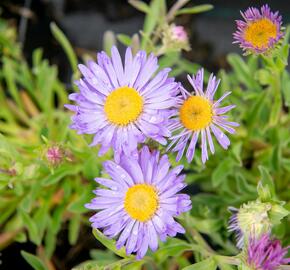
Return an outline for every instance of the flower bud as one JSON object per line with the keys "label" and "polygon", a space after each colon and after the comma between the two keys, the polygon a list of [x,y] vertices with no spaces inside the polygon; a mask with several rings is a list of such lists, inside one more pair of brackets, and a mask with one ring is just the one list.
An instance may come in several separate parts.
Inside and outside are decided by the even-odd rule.
{"label": "flower bud", "polygon": [[263,203],[258,200],[254,201],[241,205],[240,209],[230,208],[229,209],[233,214],[230,219],[228,227],[229,231],[233,231],[236,233],[237,241],[237,245],[240,249],[247,242],[250,236],[260,237],[263,233],[268,233],[271,231],[272,225],[271,221],[269,217],[269,212],[272,206],[270,203]]}
{"label": "flower bud", "polygon": [[188,50],[190,49],[189,45],[188,36],[183,26],[177,26],[173,24],[164,29],[162,42],[163,40],[163,45],[167,51],[172,51]]}
{"label": "flower bud", "polygon": [[63,160],[64,156],[64,152],[62,148],[59,146],[52,146],[48,148],[46,152],[46,158],[49,163],[54,166],[56,166],[60,164]]}

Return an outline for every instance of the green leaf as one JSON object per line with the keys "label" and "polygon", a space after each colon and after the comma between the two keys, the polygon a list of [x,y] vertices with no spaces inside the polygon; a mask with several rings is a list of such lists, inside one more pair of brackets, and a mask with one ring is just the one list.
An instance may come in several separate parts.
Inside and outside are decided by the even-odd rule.
{"label": "green leaf", "polygon": [[216,187],[220,185],[225,181],[226,181],[227,177],[231,172],[233,168],[234,163],[232,159],[230,158],[226,158],[222,160],[214,170],[212,174],[212,183],[214,187]]}
{"label": "green leaf", "polygon": [[265,69],[261,69],[257,71],[256,71],[255,75],[255,79],[257,79],[261,85],[269,85],[271,81],[271,75],[269,71]]}
{"label": "green leaf", "polygon": [[39,270],[47,270],[47,269],[43,263],[38,257],[23,250],[21,252],[22,257],[23,256],[27,263],[28,263],[34,268],[32,269]]}
{"label": "green leaf", "polygon": [[290,212],[285,208],[282,206],[278,204],[274,204],[276,205],[272,205],[270,212],[269,210],[269,215],[271,222],[275,225],[279,225],[284,217],[288,216]]}
{"label": "green leaf", "polygon": [[191,245],[181,240],[175,239],[174,242],[167,245],[158,249],[158,251],[156,251],[154,255],[160,263],[164,261],[170,256],[178,256],[185,251],[189,250],[193,250],[192,249]]}
{"label": "green leaf", "polygon": [[45,178],[42,181],[42,186],[48,186],[56,183],[66,176],[71,175],[75,175],[80,171],[80,167],[78,166],[68,166],[62,165],[64,166],[59,167],[54,173],[49,175]]}
{"label": "green leaf", "polygon": [[111,49],[115,44],[116,46],[116,39],[115,35],[113,31],[108,30],[106,31],[105,32],[103,38],[103,47],[107,54],[110,55],[111,55]]}
{"label": "green leaf", "polygon": [[270,195],[272,199],[275,195],[275,188],[273,180],[267,169],[268,168],[262,167],[264,166],[260,166],[258,167],[261,175],[261,182],[263,187],[268,187],[270,194]]}
{"label": "green leaf", "polygon": [[22,217],[24,225],[27,228],[30,240],[36,244],[37,245],[38,245],[42,242],[41,241],[39,233],[37,226],[35,222],[26,212],[22,211],[20,211],[20,213]]}
{"label": "green leaf", "polygon": [[289,92],[290,86],[290,77],[287,71],[285,70],[282,75],[282,80],[281,84],[282,92],[285,102],[285,105],[288,107],[290,107],[290,90]]}
{"label": "green leaf", "polygon": [[51,258],[55,250],[56,246],[56,239],[57,237],[55,233],[54,234],[54,229],[52,227],[50,222],[48,226],[48,228],[45,235],[45,254],[47,258]]}
{"label": "green leaf", "polygon": [[55,39],[59,42],[62,47],[68,58],[72,69],[74,73],[78,72],[77,67],[77,63],[78,63],[76,55],[70,43],[67,38],[58,26],[53,22],[50,24],[50,28]]}
{"label": "green leaf", "polygon": [[248,113],[246,117],[249,126],[253,126],[256,122],[257,124],[257,120],[260,116],[262,110],[265,105],[267,95],[267,91],[262,91],[264,92],[259,93],[255,99],[255,102],[251,105],[251,109],[248,110]]}
{"label": "green leaf", "polygon": [[141,43],[141,48],[144,49],[145,49],[147,43],[150,36],[157,24],[159,20],[164,19],[164,14],[162,14],[162,6],[163,8],[162,2],[164,1],[160,0],[152,0],[150,6],[150,10],[147,14],[144,21],[143,34],[146,37],[144,38],[143,36]]}
{"label": "green leaf", "polygon": [[102,234],[99,230],[95,229],[93,230],[93,234],[98,241],[100,242],[107,248],[119,256],[124,258],[128,258],[128,256],[126,254],[125,248],[122,248],[118,250],[115,245],[115,241],[108,238]]}
{"label": "green leaf", "polygon": [[149,13],[150,12],[150,8],[149,7],[145,2],[136,0],[130,0],[128,1],[130,5],[131,5],[138,10],[145,13]]}
{"label": "green leaf", "polygon": [[119,34],[118,33],[117,38],[120,42],[126,46],[130,46],[132,42],[131,37],[127,35],[123,34]]}
{"label": "green leaf", "polygon": [[176,12],[176,15],[187,14],[195,14],[205,12],[210,10],[213,9],[214,6],[210,4],[202,4],[204,5],[200,5],[189,8],[185,8],[181,9]]}
{"label": "green leaf", "polygon": [[214,259],[213,258],[209,258],[207,259],[202,261],[186,267],[182,269],[185,270],[215,270],[217,267],[217,265]]}
{"label": "green leaf", "polygon": [[251,71],[241,56],[232,53],[228,55],[227,59],[230,64],[233,68],[235,72],[235,74],[239,80],[241,82],[245,85],[246,85],[248,89],[254,90],[261,91],[261,88],[258,83],[254,80],[253,75]]}
{"label": "green leaf", "polygon": [[88,211],[84,206],[86,202],[87,203],[88,203],[92,197],[92,192],[90,188],[86,188],[84,192],[75,200],[71,202],[68,206],[68,210],[75,213],[84,213]]}
{"label": "green leaf", "polygon": [[15,80],[15,76],[17,76],[15,73],[15,64],[17,63],[13,62],[10,58],[3,57],[2,62],[3,60],[3,74],[6,81],[7,87],[7,89],[13,98],[19,108],[23,108],[23,106],[19,93],[20,93],[17,87]]}
{"label": "green leaf", "polygon": [[75,245],[77,241],[79,234],[81,220],[81,216],[79,215],[75,215],[70,219],[69,224],[69,232],[68,239],[69,237],[69,242],[71,245]]}

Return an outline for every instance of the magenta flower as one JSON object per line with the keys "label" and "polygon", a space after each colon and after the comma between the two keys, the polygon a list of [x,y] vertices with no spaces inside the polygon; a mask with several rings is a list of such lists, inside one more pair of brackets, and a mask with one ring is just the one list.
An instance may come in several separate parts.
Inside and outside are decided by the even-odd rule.
{"label": "magenta flower", "polygon": [[46,152],[46,157],[49,163],[53,165],[57,165],[60,164],[64,157],[64,152],[62,148],[58,146],[52,146],[48,148]]}
{"label": "magenta flower", "polygon": [[112,179],[102,178],[95,178],[96,181],[109,189],[98,188],[94,192],[97,196],[85,207],[100,211],[90,218],[93,228],[104,228],[103,233],[110,238],[118,237],[116,245],[118,249],[125,245],[127,254],[137,251],[137,257],[142,258],[146,253],[149,247],[154,252],[158,247],[158,238],[164,241],[168,236],[173,237],[178,233],[183,233],[185,232],[182,226],[173,219],[175,217],[191,209],[191,201],[189,195],[177,193],[186,186],[184,182],[185,175],[178,175],[184,166],[178,166],[170,170],[170,164],[166,155],[160,157],[160,153],[156,151],[151,152],[147,146],[144,146],[138,154],[138,159],[122,155],[120,165],[108,160],[103,164],[105,171],[109,174]]}
{"label": "magenta flower", "polygon": [[280,265],[290,263],[290,258],[284,258],[287,253],[288,248],[282,248],[280,241],[276,239],[272,240],[268,234],[264,234],[258,239],[254,238],[250,238],[247,253],[247,264],[254,269],[261,270],[276,270]]}
{"label": "magenta flower", "polygon": [[164,69],[156,73],[158,67],[157,58],[152,54],[147,58],[145,51],[139,51],[134,58],[131,49],[127,47],[125,58],[125,62],[123,66],[117,47],[113,47],[111,52],[112,56],[111,58],[104,52],[98,53],[98,63],[90,61],[87,66],[79,65],[83,78],[76,82],[80,90],[80,93],[74,93],[69,96],[70,100],[76,101],[77,105],[66,105],[67,108],[75,112],[75,114],[72,118],[72,123],[71,128],[77,130],[79,134],[94,134],[94,139],[90,146],[101,145],[99,154],[102,155],[112,147],[114,151],[116,160],[119,159],[120,154],[124,153],[129,156],[137,156],[137,144],[145,142],[146,138],[150,138],[162,144],[166,144],[166,137],[170,136],[169,128],[166,125],[170,112],[170,108],[176,104],[175,96],[178,91],[178,83],[174,82],[174,78],[168,78],[169,69]]}
{"label": "magenta flower", "polygon": [[211,152],[213,154],[215,150],[211,132],[213,134],[221,146],[226,150],[230,144],[230,142],[228,138],[220,128],[232,134],[236,132],[233,127],[240,125],[235,122],[230,122],[225,114],[226,113],[235,107],[235,105],[220,107],[223,99],[231,93],[227,91],[223,96],[216,101],[214,101],[214,95],[220,83],[212,73],[209,79],[207,89],[203,91],[203,68],[197,72],[196,76],[190,77],[188,74],[188,79],[195,92],[195,95],[193,95],[183,88],[181,88],[181,95],[178,102],[176,115],[171,121],[170,128],[174,134],[170,138],[171,142],[166,150],[172,149],[173,152],[178,152],[176,160],[179,161],[182,157],[187,146],[186,157],[188,162],[191,162],[194,156],[195,150],[199,137],[201,138],[202,162],[205,163],[208,158],[208,145]]}
{"label": "magenta flower", "polygon": [[234,43],[238,43],[243,50],[247,52],[261,54],[259,53],[264,53],[273,48],[280,41],[284,34],[281,29],[282,23],[282,18],[278,12],[272,12],[268,5],[263,5],[260,10],[252,7],[248,8],[245,12],[240,12],[244,20],[237,20],[237,31],[233,35],[234,39]]}
{"label": "magenta flower", "polygon": [[187,42],[188,38],[187,34],[183,26],[177,26],[173,25],[171,29],[172,33],[172,38],[178,40],[182,42]]}

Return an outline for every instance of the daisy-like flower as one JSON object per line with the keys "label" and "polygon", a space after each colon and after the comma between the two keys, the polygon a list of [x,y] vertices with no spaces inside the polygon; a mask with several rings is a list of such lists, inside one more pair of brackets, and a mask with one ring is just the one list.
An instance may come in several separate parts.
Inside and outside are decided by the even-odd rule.
{"label": "daisy-like flower", "polygon": [[213,133],[220,145],[226,150],[230,144],[230,142],[228,138],[220,128],[232,134],[236,132],[233,127],[239,126],[237,123],[228,121],[225,113],[229,111],[235,107],[235,105],[220,107],[222,100],[231,93],[229,92],[225,93],[221,98],[216,101],[213,98],[219,84],[219,80],[216,80],[216,77],[211,74],[206,91],[203,90],[203,77],[204,71],[202,69],[197,72],[196,76],[190,77],[188,74],[188,79],[195,92],[195,95],[193,95],[183,88],[181,88],[181,96],[178,101],[177,112],[176,116],[171,120],[170,129],[174,132],[170,139],[172,140],[167,149],[167,150],[172,149],[173,152],[178,152],[176,159],[178,162],[182,157],[188,144],[186,156],[188,162],[191,162],[193,158],[198,138],[201,137],[202,162],[205,163],[208,158],[208,143],[211,153],[213,154],[215,150],[211,133]]}
{"label": "daisy-like flower", "polygon": [[248,247],[247,252],[247,264],[251,269],[256,270],[276,270],[280,265],[286,264],[290,262],[290,258],[284,258],[287,253],[288,248],[282,248],[280,241],[276,239],[272,240],[269,234],[265,234],[257,239],[256,237],[250,238]]}
{"label": "daisy-like flower", "polygon": [[158,239],[165,241],[167,236],[173,237],[178,233],[183,233],[185,232],[182,226],[174,220],[176,216],[191,209],[191,204],[190,197],[185,194],[176,194],[185,187],[184,176],[179,174],[184,166],[178,166],[170,170],[170,165],[167,155],[161,156],[158,151],[151,152],[147,146],[144,146],[138,154],[138,159],[122,155],[121,162],[117,164],[111,161],[106,161],[103,165],[105,170],[111,176],[112,180],[105,178],[95,178],[96,181],[109,189],[98,188],[94,192],[97,196],[85,207],[95,210],[100,210],[98,213],[91,217],[92,227],[97,229],[102,228],[105,235],[111,238],[119,236],[115,247],[120,248],[125,245],[127,254],[137,251],[137,257],[142,258],[146,253],[149,246],[153,252],[158,248]]}
{"label": "daisy-like flower", "polygon": [[230,212],[231,210],[232,215],[229,221],[228,231],[235,233],[237,241],[237,247],[241,249],[247,242],[251,235],[255,235],[257,238],[266,233],[270,233],[271,229],[272,229],[272,225],[271,221],[269,217],[269,212],[271,209],[271,204],[258,201],[253,201],[242,205],[239,210],[233,207],[229,207]]}
{"label": "daisy-like flower", "polygon": [[234,43],[238,43],[243,50],[247,52],[261,54],[259,53],[264,53],[275,47],[280,41],[284,34],[281,29],[282,25],[282,18],[278,12],[272,12],[267,4],[261,7],[261,10],[252,7],[248,8],[245,12],[240,12],[244,20],[237,20],[237,31],[233,35],[234,39]]}
{"label": "daisy-like flower", "polygon": [[69,96],[70,100],[74,101],[79,105],[66,105],[67,108],[75,112],[75,114],[72,118],[73,123],[70,128],[77,130],[79,134],[94,134],[94,138],[91,146],[100,144],[102,146],[99,154],[102,155],[112,147],[118,160],[121,153],[132,156],[137,156],[137,143],[143,143],[148,137],[162,144],[166,144],[166,139],[170,134],[169,130],[166,125],[170,113],[170,109],[176,102],[175,97],[178,90],[178,83],[174,82],[174,78],[168,78],[168,73],[171,69],[164,69],[153,76],[158,68],[157,58],[152,54],[147,58],[145,51],[139,51],[134,58],[131,49],[127,48],[125,56],[125,62],[123,67],[120,55],[116,47],[113,47],[111,51],[112,57],[110,58],[105,52],[97,53],[98,63],[90,61],[87,66],[79,65],[83,78],[76,82],[80,90],[80,93],[74,93]]}

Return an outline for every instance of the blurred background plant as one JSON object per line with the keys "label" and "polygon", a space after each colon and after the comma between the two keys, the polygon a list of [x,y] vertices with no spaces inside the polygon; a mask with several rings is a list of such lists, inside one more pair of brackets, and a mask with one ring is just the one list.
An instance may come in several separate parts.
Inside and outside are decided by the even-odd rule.
{"label": "blurred background plant", "polygon": [[[229,68],[219,70],[219,76],[222,80],[218,92],[219,97],[229,89],[233,92],[229,102],[238,105],[230,117],[241,124],[229,150],[225,151],[218,147],[215,155],[203,167],[198,150],[193,163],[185,166],[188,186],[186,192],[192,195],[193,210],[179,219],[187,231],[184,237],[168,240],[155,254],[151,253],[139,262],[116,250],[113,242],[104,237],[100,232],[94,231],[95,239],[91,231],[85,203],[90,201],[95,184],[93,178],[102,175],[101,166],[102,161],[110,158],[111,154],[101,158],[97,156],[98,149],[88,147],[89,137],[78,135],[68,128],[71,114],[64,109],[68,93],[76,90],[72,82],[79,77],[77,62],[96,58],[90,51],[74,48],[60,29],[54,22],[49,25],[55,41],[62,47],[72,72],[69,80],[60,81],[59,67],[52,65],[44,58],[42,49],[35,49],[26,59],[23,52],[23,43],[17,42],[18,37],[16,28],[10,20],[0,19],[0,215],[0,245],[2,266],[6,269],[13,269],[20,264],[22,269],[81,269],[184,269],[236,269],[228,256],[238,254],[234,237],[227,230],[230,213],[226,208],[233,206],[238,208],[244,203],[257,200],[273,205],[269,214],[274,235],[286,246],[290,244],[288,211],[290,207],[290,139],[289,135],[290,125],[289,107],[290,103],[290,76],[287,70],[289,29],[280,48],[273,57],[242,56],[231,53],[225,57]],[[187,0],[180,0],[170,4],[162,0],[143,1],[129,0],[132,6],[145,14],[143,29],[131,35],[122,34],[106,31],[103,38],[103,49],[109,53],[112,45],[117,43],[132,47],[135,52],[141,48],[160,56],[160,67],[172,67],[172,76],[178,76],[182,81],[186,73],[193,74],[201,65],[186,59],[188,50],[193,46],[188,29],[178,24],[181,17],[211,10],[214,6],[206,4],[192,6]],[[5,1],[4,8],[11,7],[11,3]],[[25,261],[19,257],[20,250]]]}

